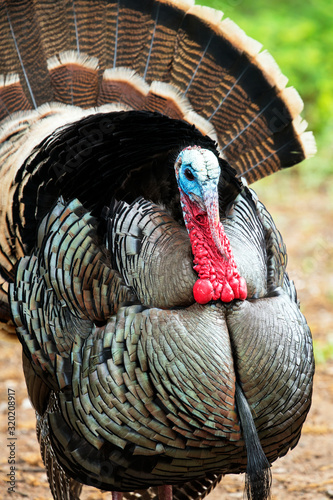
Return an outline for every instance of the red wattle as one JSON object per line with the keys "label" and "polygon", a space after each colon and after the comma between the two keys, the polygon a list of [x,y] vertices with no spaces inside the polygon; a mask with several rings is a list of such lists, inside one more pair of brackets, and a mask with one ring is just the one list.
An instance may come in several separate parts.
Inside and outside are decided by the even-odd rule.
{"label": "red wattle", "polygon": [[240,286],[239,279],[238,279],[234,276],[232,276],[229,280],[229,284],[231,287],[234,293],[235,297],[237,297],[239,296],[239,292]]}
{"label": "red wattle", "polygon": [[195,301],[199,303],[200,304],[205,304],[212,300],[213,294],[213,286],[209,280],[205,279],[198,279],[195,283],[193,287],[193,293]]}
{"label": "red wattle", "polygon": [[245,300],[247,296],[247,285],[245,279],[241,276],[239,279],[239,297],[241,300]]}
{"label": "red wattle", "polygon": [[223,252],[220,251],[215,242],[210,227],[207,213],[203,211],[197,204],[192,201],[180,190],[185,224],[190,238],[194,257],[194,269],[197,273],[199,278],[196,282],[193,288],[193,294],[196,301],[201,304],[205,304],[211,300],[220,300],[224,302],[230,302],[235,299],[245,300],[247,296],[247,288],[245,279],[239,275],[232,251],[230,243],[224,231],[223,225],[219,222],[216,228]]}
{"label": "red wattle", "polygon": [[232,301],[235,297],[235,295],[231,287],[227,281],[226,281],[224,285],[222,290],[221,297],[222,302],[228,302]]}

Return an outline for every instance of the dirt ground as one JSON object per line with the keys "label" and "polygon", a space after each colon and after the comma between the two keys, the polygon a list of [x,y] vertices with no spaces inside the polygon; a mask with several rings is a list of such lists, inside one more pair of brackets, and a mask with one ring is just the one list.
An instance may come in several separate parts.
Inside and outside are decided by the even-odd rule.
{"label": "dirt ground", "polygon": [[[321,500],[333,498],[333,316],[332,312],[333,298],[333,201],[326,188],[315,192],[299,189],[297,178],[277,183],[276,189],[264,184],[256,186],[259,196],[271,212],[287,244],[289,259],[288,270],[296,285],[303,310],[314,336],[317,363],[312,408],[303,429],[302,437],[297,447],[286,456],[274,463],[272,469],[273,477],[272,500]],[[0,335],[0,500],[14,499],[51,500],[50,494],[35,435],[35,423],[34,412],[27,397],[21,365],[21,348],[14,336],[6,334],[6,328],[1,327]],[[16,428],[15,432],[16,492],[9,495],[7,481],[10,470],[8,459],[10,452],[8,445],[12,441],[7,428],[8,413],[7,402],[9,390],[15,391]],[[209,500],[243,499],[244,475],[230,475],[224,479],[219,487],[209,495]],[[110,493],[103,493],[91,488],[84,488],[82,500],[95,500],[111,498]]]}

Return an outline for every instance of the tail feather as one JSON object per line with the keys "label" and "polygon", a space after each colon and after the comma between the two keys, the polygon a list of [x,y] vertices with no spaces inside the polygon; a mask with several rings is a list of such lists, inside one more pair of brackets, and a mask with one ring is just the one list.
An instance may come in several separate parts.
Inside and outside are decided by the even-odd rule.
{"label": "tail feather", "polygon": [[144,78],[150,83],[156,80],[164,82],[171,82],[171,71],[174,63],[176,50],[178,42],[180,28],[186,13],[194,3],[192,0],[179,0],[175,2],[171,2],[167,0],[163,0],[159,2],[157,11],[154,20],[154,25],[150,35],[149,52],[143,75]]}
{"label": "tail feather", "polygon": [[119,2],[119,14],[117,20],[114,49],[114,60],[113,67],[129,67],[140,74],[144,74],[150,48],[149,44],[154,27],[154,18],[156,15],[157,4],[152,0],[146,0],[143,2],[135,2],[135,0],[124,0]]}
{"label": "tail feather", "polygon": [[[178,119],[186,119],[186,115],[188,112],[193,110],[188,100],[182,96],[176,88],[168,84],[154,81],[150,88],[145,101],[144,109],[148,111],[157,111],[166,114],[171,118]],[[201,129],[198,125],[197,128]]]}
{"label": "tail feather", "polygon": [[[181,91],[185,93],[192,103],[196,110],[200,113],[205,110],[211,98],[211,91],[215,89],[223,76],[221,72],[222,67],[215,58],[216,54],[224,48],[220,44],[219,38],[216,32],[218,28],[218,23],[212,24],[211,17],[211,11],[207,14],[206,9],[200,9],[196,6],[187,13],[178,31],[178,36],[176,41],[174,58],[171,70],[171,77],[170,82],[177,86]],[[221,17],[222,13],[216,12],[217,21]],[[198,17],[199,12],[204,18]]]}
{"label": "tail feather", "polygon": [[[273,173],[279,170],[279,161],[283,162],[286,168],[292,166],[304,159],[303,155],[303,143],[305,138],[302,137],[301,142],[298,137],[290,137],[290,141],[286,142],[284,134],[277,134],[272,138],[267,138],[266,141],[247,151],[239,157],[239,165],[242,165],[244,175],[252,180],[253,182]],[[300,144],[302,145],[302,149],[299,150]],[[265,150],[266,156],[262,157]],[[276,152],[275,155],[273,151],[273,147]]]}
{"label": "tail feather", "polygon": [[[34,2],[34,16],[37,21],[39,34],[43,50],[39,57],[44,56],[46,61],[53,56],[67,50],[73,50],[79,52],[79,46],[78,46],[75,11],[75,6],[74,2],[69,2],[65,0],[59,0],[55,2],[51,0],[44,0],[42,1]],[[21,0],[21,3],[32,4],[29,0]]]}
{"label": "tail feather", "polygon": [[[104,1],[92,2],[88,0],[73,0],[69,3],[70,7],[67,12],[67,18],[69,21],[71,31],[74,27],[75,39],[75,50],[78,55],[86,54],[99,60],[103,64],[105,63],[110,64],[110,60],[106,57],[105,44],[105,40],[111,32],[113,28],[113,22],[117,16],[117,2],[114,0],[108,2]],[[112,27],[107,26],[111,18]]]}
{"label": "tail feather", "polygon": [[54,99],[64,103],[87,108],[95,106],[97,101],[98,93],[98,60],[94,57],[90,57],[82,53],[79,55],[73,51],[66,51],[59,54],[59,56],[54,56],[48,60],[48,68],[54,93]]}
{"label": "tail feather", "polygon": [[120,0],[118,14],[115,37],[113,67],[131,67],[149,83],[154,80],[169,81],[169,75],[174,56],[174,47],[177,42],[178,30],[186,13],[193,4],[192,0],[171,1],[167,0],[146,0],[139,2],[135,0]]}
{"label": "tail feather", "polygon": [[0,74],[0,120],[18,111],[26,110],[30,109],[30,105],[26,97],[19,79],[19,76],[16,74],[9,74],[6,77]]}
{"label": "tail feather", "polygon": [[35,13],[34,3],[25,0],[17,1],[11,0],[3,3],[2,17],[5,23],[3,36],[6,38],[7,46],[6,60],[11,72],[17,72],[20,76],[21,83],[27,97],[34,108],[44,103],[52,100],[53,96],[51,88],[49,74],[47,70],[43,47],[40,32],[38,20]]}
{"label": "tail feather", "polygon": [[128,68],[116,68],[106,70],[104,73],[100,88],[97,104],[102,105],[108,103],[121,103],[129,106],[134,109],[144,109],[146,97],[149,91],[149,87],[145,81],[135,72]]}

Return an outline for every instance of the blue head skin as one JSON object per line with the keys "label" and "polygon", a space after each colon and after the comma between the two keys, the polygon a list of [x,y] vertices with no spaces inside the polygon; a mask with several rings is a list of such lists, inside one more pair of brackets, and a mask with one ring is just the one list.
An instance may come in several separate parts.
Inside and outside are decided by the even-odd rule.
{"label": "blue head skin", "polygon": [[184,201],[182,198],[182,193],[186,194],[191,202],[197,205],[202,211],[207,213],[210,230],[215,243],[222,256],[226,256],[218,234],[218,226],[220,222],[219,216],[218,193],[218,184],[220,176],[220,166],[217,158],[211,151],[194,146],[182,150],[178,156],[175,165],[175,172],[178,185],[180,192],[182,205],[184,209]]}
{"label": "blue head skin", "polygon": [[220,169],[217,157],[211,151],[194,146],[181,151],[177,158],[175,165],[175,171],[179,189],[188,196],[192,202],[196,203],[205,211],[207,211],[206,205],[210,203],[217,195],[217,187],[220,175]]}

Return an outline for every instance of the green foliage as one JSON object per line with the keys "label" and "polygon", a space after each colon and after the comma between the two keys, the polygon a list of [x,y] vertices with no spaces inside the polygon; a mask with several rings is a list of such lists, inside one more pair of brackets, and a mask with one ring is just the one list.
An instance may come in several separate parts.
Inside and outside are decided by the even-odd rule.
{"label": "green foliage", "polygon": [[314,350],[315,360],[316,364],[323,364],[329,361],[333,361],[333,335],[329,335],[327,336],[327,340],[326,342],[317,340],[319,341],[314,340],[313,345],[314,343]]}
{"label": "green foliage", "polygon": [[250,36],[263,43],[263,48],[268,50],[276,60],[282,71],[289,79],[289,85],[296,87],[306,105],[302,115],[309,123],[309,129],[314,131],[318,148],[318,154],[314,159],[307,162],[295,172],[301,172],[302,179],[309,185],[319,186],[333,176],[332,150],[333,122],[333,11],[331,0],[272,0],[268,2],[264,0],[196,0],[196,3],[209,6],[224,12],[224,17],[229,17],[235,22]]}

